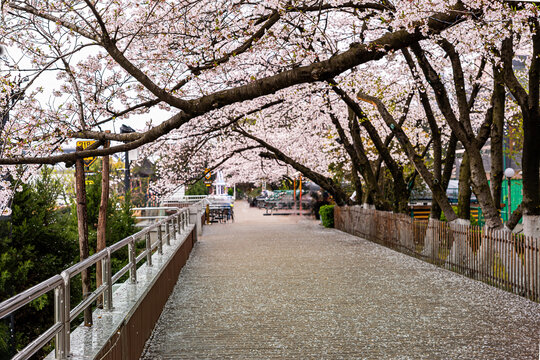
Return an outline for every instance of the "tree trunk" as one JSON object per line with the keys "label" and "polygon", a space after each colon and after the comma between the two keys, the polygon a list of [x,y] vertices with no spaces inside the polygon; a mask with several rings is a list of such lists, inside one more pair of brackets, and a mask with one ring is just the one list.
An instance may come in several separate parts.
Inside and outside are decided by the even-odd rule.
{"label": "tree trunk", "polygon": [[503,41],[501,53],[503,62],[503,71],[505,83],[519,105],[523,118],[523,130],[524,134],[522,160],[523,192],[523,227],[525,235],[537,237],[540,235],[540,122],[539,98],[540,94],[540,28],[538,19],[529,19],[531,24],[533,49],[529,74],[528,93],[523,87],[514,72],[512,62],[514,56],[512,36]]}
{"label": "tree trunk", "polygon": [[[87,212],[85,183],[84,164],[82,157],[76,160],[76,169],[75,173],[76,179],[76,191],[77,209],[78,231],[79,239],[80,259],[81,261],[89,257],[88,232]],[[91,289],[89,273],[88,269],[84,269],[81,273],[83,300],[85,299],[91,294]],[[92,326],[92,316],[91,307],[87,307],[84,311],[84,326]],[[77,151],[81,151],[82,147],[77,147]]]}
{"label": "tree trunk", "polygon": [[523,174],[523,228],[526,236],[540,237],[540,140],[540,120],[538,112],[534,109],[530,109],[525,113],[523,113],[523,126],[524,136],[522,162]]}
{"label": "tree trunk", "polygon": [[[106,246],[107,213],[109,193],[109,156],[107,155],[102,157],[102,171],[101,194],[101,198],[98,217],[97,239],[96,252],[103,250]],[[96,264],[96,287],[102,286],[102,266],[101,261]],[[102,296],[98,300],[98,306],[102,306]],[[107,148],[109,144],[105,143],[104,148]]]}
{"label": "tree trunk", "polygon": [[[363,146],[360,134],[356,133],[359,131],[358,125],[354,126],[355,122],[357,125],[357,120],[353,113],[349,110],[348,119],[348,123],[349,129],[353,143],[350,142],[345,132],[338,119],[334,114],[330,112],[329,115],[333,124],[344,147],[350,158],[353,165],[353,172],[356,169],[358,173],[362,174],[366,184],[366,198],[373,202],[379,210],[387,208],[384,203],[384,197],[373,173],[370,163]],[[359,179],[355,179],[355,175],[353,173],[353,180],[358,184]]]}
{"label": "tree trunk", "polygon": [[464,78],[460,60],[452,44],[447,41],[443,41],[443,48],[451,59],[459,110],[459,120],[453,110],[447,91],[440,77],[427,59],[423,50],[419,44],[413,44],[411,47],[417,58],[425,77],[434,91],[437,103],[440,110],[453,132],[463,145],[468,153],[470,169],[470,176],[476,196],[483,210],[488,228],[497,229],[502,228],[502,223],[492,197],[482,160],[481,149],[491,128],[492,116],[491,107],[486,114],[486,118],[477,136],[474,134],[470,119],[469,104],[466,97]]}
{"label": "tree trunk", "polygon": [[460,219],[470,220],[470,202],[472,191],[471,193],[470,174],[470,167],[469,158],[467,153],[465,150],[460,167],[459,175],[458,194],[458,203],[457,214]]}
{"label": "tree trunk", "polygon": [[[352,123],[351,132],[355,144],[361,140],[359,126],[359,122],[366,131],[390,172],[394,181],[394,191],[396,198],[396,206],[399,212],[408,213],[408,204],[409,192],[404,177],[402,168],[392,157],[388,148],[381,139],[377,130],[371,123],[357,102],[352,99],[344,90],[334,85],[335,81],[331,80],[330,83],[334,92],[339,95],[344,102],[348,105],[349,109],[356,117]],[[386,202],[383,203],[388,211]]]}
{"label": "tree trunk", "polygon": [[494,90],[492,99],[493,113],[493,120],[491,132],[491,161],[490,184],[491,191],[494,202],[497,209],[501,210],[501,196],[502,192],[503,168],[503,130],[504,122],[505,100],[506,96],[502,74],[495,65],[493,68],[494,76]]}
{"label": "tree trunk", "polygon": [[362,203],[363,194],[363,190],[361,181],[358,175],[358,170],[356,165],[353,161],[352,165],[352,169],[351,171],[354,184],[356,193],[356,196],[354,202],[358,204]]}
{"label": "tree trunk", "polygon": [[396,138],[399,142],[406,154],[408,158],[413,164],[420,175],[432,192],[434,198],[440,205],[448,221],[451,221],[457,218],[457,216],[454,211],[447,198],[446,191],[442,189],[442,184],[434,180],[432,175],[427,168],[422,159],[416,152],[409,139],[401,127],[396,122],[380,99],[361,92],[356,95],[360,99],[375,105],[380,113],[382,118],[390,129],[394,132]]}

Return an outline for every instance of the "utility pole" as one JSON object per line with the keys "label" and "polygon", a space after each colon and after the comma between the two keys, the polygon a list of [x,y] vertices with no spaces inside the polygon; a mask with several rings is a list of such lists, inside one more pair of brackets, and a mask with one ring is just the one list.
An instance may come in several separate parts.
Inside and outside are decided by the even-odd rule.
{"label": "utility pole", "polygon": [[[97,239],[96,252],[103,250],[106,246],[107,213],[109,193],[109,154],[102,157],[102,170],[101,193],[101,198],[98,217]],[[96,265],[96,288],[102,285],[102,265],[100,260]],[[98,306],[102,306],[103,302],[103,297],[100,296],[98,300]],[[104,148],[108,148],[111,142],[107,141],[103,146]],[[110,133],[110,131],[106,131],[106,133]]]}
{"label": "utility pole", "polygon": [[302,208],[302,176],[300,173],[299,178],[299,212],[301,216]]}
{"label": "utility pole", "polygon": [[[84,163],[83,158],[77,158],[76,163],[75,175],[76,179],[76,190],[77,212],[78,230],[79,240],[80,262],[89,257],[88,234],[87,209],[86,198],[86,191],[84,167]],[[88,269],[84,269],[81,273],[83,299],[86,299],[90,293],[90,278]],[[92,326],[92,318],[91,307],[87,307],[84,311],[84,326]],[[76,152],[83,150],[82,146],[76,146]]]}
{"label": "utility pole", "polygon": [[[125,153],[125,176],[124,181],[125,191],[126,197],[130,190],[131,190],[130,183],[130,166],[129,153],[127,150]],[[122,124],[120,128],[120,133],[132,133],[136,131],[132,128],[124,124]]]}

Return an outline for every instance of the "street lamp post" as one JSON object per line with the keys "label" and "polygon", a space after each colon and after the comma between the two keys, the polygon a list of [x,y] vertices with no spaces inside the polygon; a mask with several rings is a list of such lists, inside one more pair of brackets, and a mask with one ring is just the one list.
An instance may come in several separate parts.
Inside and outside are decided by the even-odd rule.
{"label": "street lamp post", "polygon": [[511,179],[515,174],[515,172],[513,168],[510,167],[505,169],[504,173],[507,179],[508,188],[507,207],[507,223],[510,219],[511,213]]}
{"label": "street lamp post", "polygon": [[[125,189],[125,194],[127,195],[130,191],[130,168],[129,153],[127,150],[125,153],[125,177],[124,181]],[[132,128],[124,124],[122,124],[120,128],[120,133],[132,133],[136,131]]]}

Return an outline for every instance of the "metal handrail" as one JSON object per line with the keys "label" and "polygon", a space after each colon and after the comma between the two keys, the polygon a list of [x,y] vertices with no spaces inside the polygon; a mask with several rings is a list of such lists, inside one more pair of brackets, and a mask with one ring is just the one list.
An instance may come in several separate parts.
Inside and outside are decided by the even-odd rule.
{"label": "metal handrail", "polygon": [[[53,290],[55,294],[55,323],[47,330],[30,343],[13,357],[13,359],[27,359],[55,337],[55,359],[66,359],[70,352],[70,324],[74,319],[94,302],[103,295],[104,310],[111,310],[113,306],[112,287],[121,277],[129,272],[130,283],[136,283],[137,279],[136,271],[138,263],[146,257],[148,266],[152,266],[152,252],[157,248],[158,254],[162,255],[163,241],[169,246],[172,239],[177,239],[179,235],[182,235],[189,225],[189,208],[166,207],[177,212],[166,217],[162,220],[98,252],[63,271],[60,275],[56,275],[0,303],[0,318],[5,317],[43,295]],[[101,261],[102,270],[102,285],[86,296],[84,300],[72,309],[70,302],[70,291],[71,279]],[[113,275],[111,272],[111,255],[126,246],[128,247],[129,263]],[[136,242],[146,240],[146,248],[138,257],[135,252]],[[157,229],[158,233],[158,240],[155,244],[150,244],[150,233]],[[200,203],[192,205],[201,208],[207,201],[203,199]],[[163,227],[165,227],[165,236],[163,236]],[[154,210],[158,208],[148,208]]]}
{"label": "metal handrail", "polygon": [[0,318],[3,318],[24,306],[35,299],[63,284],[63,279],[60,275],[56,275],[26,290],[21,293],[16,295],[11,298],[6,300],[0,304]]}
{"label": "metal handrail", "polygon": [[183,195],[185,196],[172,197],[165,199],[162,200],[162,203],[166,204],[167,203],[175,203],[179,202],[188,203],[196,203],[207,198],[209,196],[205,195]]}

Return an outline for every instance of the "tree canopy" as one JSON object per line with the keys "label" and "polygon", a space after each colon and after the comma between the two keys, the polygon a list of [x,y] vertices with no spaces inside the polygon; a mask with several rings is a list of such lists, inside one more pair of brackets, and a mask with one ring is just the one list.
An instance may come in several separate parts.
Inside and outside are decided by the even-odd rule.
{"label": "tree canopy", "polygon": [[[540,215],[538,142],[533,140],[538,130],[538,58],[540,45],[537,4],[480,0],[464,0],[429,2],[419,0],[373,1],[280,1],[246,2],[242,0],[158,1],[13,1],[3,2],[1,40],[10,55],[3,64],[2,101],[11,116],[3,118],[1,163],[4,174],[11,172],[12,164],[73,163],[77,157],[98,156],[143,147],[159,159],[160,189],[164,191],[199,174],[207,167],[216,168],[227,162],[228,175],[242,180],[257,176],[275,177],[298,170],[330,191],[341,204],[349,201],[330,171],[337,164],[347,172],[368,201],[383,209],[403,211],[414,178],[421,177],[430,189],[439,208],[433,210],[434,218],[442,210],[450,221],[460,216],[448,203],[445,193],[458,146],[468,154],[462,164],[463,184],[471,184],[486,215],[489,228],[499,228],[497,186],[490,188],[486,172],[500,179],[500,162],[485,170],[480,152],[489,139],[494,157],[500,158],[500,144],[507,118],[523,118],[523,155],[524,200],[525,214]],[[171,116],[158,124],[148,123],[144,129],[130,134],[101,131],[111,124],[126,122],[157,107],[167,110]],[[95,147],[78,153],[62,153],[60,148],[77,138],[99,140]],[[394,182],[395,200],[386,200],[379,179],[387,171]],[[517,54],[524,60],[522,71],[512,66]],[[105,140],[116,141],[109,149],[97,148]],[[57,81],[41,82],[53,73]]]}

